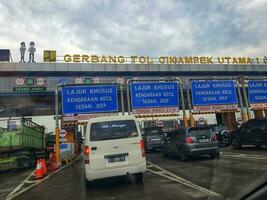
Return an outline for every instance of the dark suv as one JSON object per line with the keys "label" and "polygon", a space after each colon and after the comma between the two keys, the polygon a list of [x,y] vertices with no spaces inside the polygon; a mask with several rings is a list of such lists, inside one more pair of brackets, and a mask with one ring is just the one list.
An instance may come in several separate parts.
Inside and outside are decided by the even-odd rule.
{"label": "dark suv", "polygon": [[250,120],[245,123],[240,127],[236,130],[232,132],[232,145],[234,149],[238,149],[242,147],[242,145],[256,145],[254,146],[259,147],[262,145],[267,145],[267,118],[257,118],[259,119],[254,119]]}
{"label": "dark suv", "polygon": [[145,128],[143,134],[144,142],[146,151],[147,150],[161,149],[162,148],[163,138],[163,133],[162,128],[158,127],[148,127],[150,128]]}
{"label": "dark suv", "polygon": [[185,160],[191,155],[202,155],[207,154],[214,158],[219,158],[219,148],[216,135],[212,131],[211,127],[195,127],[193,128],[181,128],[171,131],[165,133],[163,144],[162,152],[164,157],[166,157],[169,155],[178,155],[181,160]]}

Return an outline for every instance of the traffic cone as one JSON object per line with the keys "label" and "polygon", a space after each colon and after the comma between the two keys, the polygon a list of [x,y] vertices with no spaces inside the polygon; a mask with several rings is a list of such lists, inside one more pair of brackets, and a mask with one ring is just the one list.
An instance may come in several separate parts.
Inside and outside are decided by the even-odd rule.
{"label": "traffic cone", "polygon": [[43,173],[42,164],[41,160],[38,159],[37,161],[36,172],[36,179],[40,179],[43,178]]}
{"label": "traffic cone", "polygon": [[48,170],[50,171],[54,171],[58,169],[59,167],[59,165],[57,163],[56,158],[54,153],[50,153],[49,159]]}
{"label": "traffic cone", "polygon": [[47,170],[46,163],[44,159],[42,159],[42,163],[43,175],[46,176],[47,174]]}

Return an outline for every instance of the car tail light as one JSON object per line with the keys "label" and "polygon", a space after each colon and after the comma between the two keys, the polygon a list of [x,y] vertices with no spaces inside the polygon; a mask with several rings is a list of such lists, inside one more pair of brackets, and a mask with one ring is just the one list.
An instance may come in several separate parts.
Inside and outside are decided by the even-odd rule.
{"label": "car tail light", "polygon": [[141,153],[142,157],[145,157],[145,151],[144,144],[144,140],[140,140]]}
{"label": "car tail light", "polygon": [[89,156],[90,148],[87,146],[85,146],[84,149],[84,154],[85,156]]}
{"label": "car tail light", "polygon": [[213,134],[211,137],[211,141],[214,142],[218,141],[217,140],[217,138],[216,134]]}
{"label": "car tail light", "polygon": [[85,164],[90,164],[89,157],[90,150],[89,146],[85,146],[84,149],[85,161],[84,159]]}
{"label": "car tail light", "polygon": [[186,143],[193,143],[193,141],[192,137],[187,137],[186,139]]}

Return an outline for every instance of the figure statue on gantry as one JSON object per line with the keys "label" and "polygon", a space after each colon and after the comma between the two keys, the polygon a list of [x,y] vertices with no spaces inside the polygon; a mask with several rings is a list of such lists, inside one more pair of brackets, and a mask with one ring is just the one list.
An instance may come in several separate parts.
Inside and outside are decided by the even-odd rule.
{"label": "figure statue on gantry", "polygon": [[35,43],[34,42],[30,42],[30,47],[28,48],[29,54],[29,59],[28,63],[33,62],[31,63],[35,63],[34,58],[34,54],[36,50],[35,45]]}
{"label": "figure statue on gantry", "polygon": [[25,63],[25,59],[24,58],[26,50],[26,47],[25,42],[21,42],[20,45],[21,45],[19,51],[20,49],[21,58],[20,63]]}

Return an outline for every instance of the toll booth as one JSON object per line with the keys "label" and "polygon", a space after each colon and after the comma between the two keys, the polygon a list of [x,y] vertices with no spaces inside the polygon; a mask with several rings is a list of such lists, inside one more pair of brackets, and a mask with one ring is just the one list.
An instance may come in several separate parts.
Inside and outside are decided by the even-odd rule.
{"label": "toll booth", "polygon": [[60,134],[60,143],[66,143],[70,145],[71,152],[72,153],[67,155],[70,157],[80,152],[81,152],[82,134],[80,130],[79,132],[80,126],[83,126],[87,124],[87,122],[78,122],[77,120],[75,121],[64,121],[64,117],[62,120],[61,126],[61,130],[65,130],[66,132],[66,134],[62,136]]}
{"label": "toll booth", "polygon": [[258,109],[259,110],[255,109],[253,110],[254,114],[254,118],[262,118],[266,116],[266,110]]}
{"label": "toll booth", "polygon": [[217,125],[218,124],[226,125],[229,129],[230,130],[235,130],[237,126],[236,123],[237,119],[236,118],[235,112],[237,111],[231,110],[230,111],[226,111],[218,112],[215,114],[216,116]]}
{"label": "toll booth", "polygon": [[135,116],[139,122],[140,120],[141,127],[142,129],[152,127],[159,127],[165,130],[169,130],[174,129],[178,127],[180,127],[179,119],[179,115],[177,114],[168,114],[160,113],[162,114],[148,115],[135,115]]}

